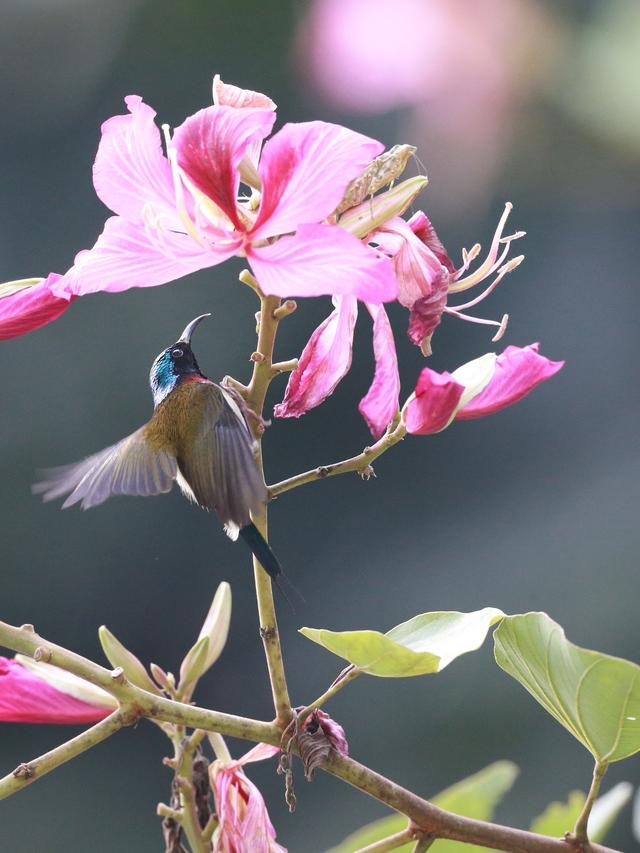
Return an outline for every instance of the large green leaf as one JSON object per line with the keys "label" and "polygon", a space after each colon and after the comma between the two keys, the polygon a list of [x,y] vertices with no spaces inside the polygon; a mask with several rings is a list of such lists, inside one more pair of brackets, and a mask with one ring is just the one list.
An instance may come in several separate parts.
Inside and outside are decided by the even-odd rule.
{"label": "large green leaf", "polygon": [[301,628],[300,633],[348,661],[362,671],[376,676],[389,677],[414,676],[438,672],[460,655],[477,649],[483,642],[490,627],[505,616],[502,611],[490,606],[481,610],[469,613],[451,611],[423,613],[395,627],[385,634],[376,631],[366,630],[336,632],[324,629]]}
{"label": "large green leaf", "polygon": [[[431,799],[435,805],[460,815],[481,820],[490,820],[495,808],[507,791],[511,788],[518,772],[517,766],[507,761],[500,761],[490,765],[477,773],[446,789]],[[407,824],[407,818],[402,815],[393,815],[368,824],[350,835],[328,853],[353,853],[359,849],[403,830]],[[452,841],[438,841],[430,849],[430,853],[478,853],[485,848]],[[415,841],[397,849],[403,853],[409,853],[413,848]]]}
{"label": "large green leaf", "polygon": [[[587,796],[582,791],[574,791],[569,794],[567,802],[552,802],[543,813],[532,822],[531,830],[539,834],[555,837],[561,837],[568,831],[572,830],[582,810]],[[621,782],[595,801],[588,822],[588,834],[591,841],[601,842],[620,812],[631,798],[633,788],[629,782]]]}
{"label": "large green leaf", "polygon": [[604,764],[630,756],[640,750],[640,667],[628,661],[576,646],[566,639],[563,629],[544,613],[529,613],[522,615],[505,617],[494,633],[495,655],[497,663],[524,686],[552,716],[572,733],[592,754],[598,763]]}

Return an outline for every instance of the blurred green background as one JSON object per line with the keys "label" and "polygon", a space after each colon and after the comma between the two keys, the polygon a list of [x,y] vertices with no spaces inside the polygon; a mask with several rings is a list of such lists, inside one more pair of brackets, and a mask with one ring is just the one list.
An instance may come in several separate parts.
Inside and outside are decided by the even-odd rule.
{"label": "blurred green background", "polygon": [[[503,344],[539,342],[546,356],[568,360],[564,370],[518,406],[492,418],[455,425],[435,438],[409,438],[376,464],[377,479],[364,483],[355,476],[312,485],[279,499],[272,512],[271,538],[283,565],[307,601],[295,616],[281,606],[281,628],[292,699],[302,705],[323,691],[339,670],[339,661],[297,634],[298,626],[387,629],[420,611],[497,606],[511,613],[543,608],[580,644],[638,661],[639,450],[638,277],[640,6],[633,0],[548,3],[518,0],[469,4],[432,0],[444,17],[436,34],[424,32],[425,84],[393,103],[348,104],[339,89],[349,93],[356,78],[303,3],[112,0],[5,0],[1,11],[0,280],[66,271],[78,249],[92,245],[107,214],[91,188],[91,167],[103,119],[123,111],[123,96],[140,93],[172,126],[210,101],[211,76],[268,93],[279,105],[279,123],[317,118],[342,122],[391,144],[414,141],[432,183],[415,205],[426,209],[453,257],[478,240],[487,246],[505,199],[515,203],[512,227],[526,229],[526,261],[484,306],[484,315],[513,317]],[[127,435],[150,415],[147,373],[152,360],[197,313],[214,312],[195,340],[199,362],[208,376],[248,378],[254,339],[254,295],[235,279],[241,265],[230,263],[167,286],[80,299],[60,320],[29,336],[3,343],[0,507],[3,533],[0,618],[13,623],[33,622],[44,636],[101,661],[96,629],[103,622],[142,659],[174,670],[195,638],[219,580],[232,582],[234,605],[229,646],[196,695],[199,704],[266,719],[272,714],[246,552],[225,539],[216,522],[174,493],[154,500],[117,499],[87,514],[40,503],[29,494],[35,468],[74,461]],[[524,827],[551,800],[590,783],[591,761],[581,747],[492,662],[491,643],[434,677],[389,681],[363,677],[335,698],[328,709],[346,728],[353,756],[426,796],[501,757],[516,761],[522,774],[496,817]],[[169,798],[170,772],[160,764],[168,745],[159,731],[143,721],[1,805],[0,850],[15,851],[160,851],[163,845],[155,804]],[[351,373],[325,405],[298,421],[275,421],[264,442],[269,481],[358,452],[370,439],[356,407],[371,378],[370,327],[360,322]],[[294,851],[322,851],[361,824],[385,813],[382,807],[320,773],[309,786],[297,770],[298,811],[288,816],[273,762],[248,770],[264,792],[280,842]],[[376,65],[376,32],[390,50],[385,73],[392,80],[413,3],[399,2],[388,19],[365,15],[345,23],[347,40]],[[436,333],[431,367],[449,370],[492,348],[487,329],[448,319]],[[71,729],[3,724],[0,728],[1,773],[70,737]],[[330,306],[328,298],[306,301],[281,330],[278,356],[295,357]],[[393,309],[405,394],[410,392],[423,360],[405,338],[406,313]],[[628,807],[607,842],[624,851],[634,850]],[[640,781],[638,758],[611,768],[603,789],[620,780]],[[338,94],[321,80],[324,65],[338,81]],[[271,405],[281,399],[285,381],[274,383]]]}

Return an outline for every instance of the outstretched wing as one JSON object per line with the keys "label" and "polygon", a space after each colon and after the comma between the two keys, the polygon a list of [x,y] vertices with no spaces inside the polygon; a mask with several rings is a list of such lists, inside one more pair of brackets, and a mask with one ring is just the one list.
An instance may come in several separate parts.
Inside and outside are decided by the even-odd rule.
{"label": "outstretched wing", "polygon": [[266,487],[257,465],[253,450],[254,442],[239,406],[229,392],[215,384],[207,385],[202,384],[198,389],[206,398],[200,427],[189,453],[178,459],[179,470],[197,502],[206,509],[215,510],[232,538],[237,538],[238,530],[249,523],[251,511],[258,511],[267,496]]}
{"label": "outstretched wing", "polygon": [[128,495],[149,496],[170,491],[177,472],[177,463],[175,457],[162,450],[152,447],[145,438],[142,428],[116,444],[97,453],[78,463],[42,471],[43,480],[33,485],[32,492],[43,495],[43,500],[48,501],[67,495],[63,509],[79,502],[84,510],[102,503],[113,495]]}

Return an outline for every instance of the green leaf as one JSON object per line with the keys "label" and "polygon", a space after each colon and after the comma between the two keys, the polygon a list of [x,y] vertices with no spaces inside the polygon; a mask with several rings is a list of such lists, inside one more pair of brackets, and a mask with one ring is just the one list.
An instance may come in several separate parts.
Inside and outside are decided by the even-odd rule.
{"label": "green leaf", "polygon": [[524,686],[552,716],[573,734],[591,753],[597,762],[605,765],[632,755],[640,750],[640,667],[628,661],[576,646],[566,639],[563,629],[544,613],[530,613],[522,615],[505,617],[494,633],[496,663]]}
{"label": "green leaf", "polygon": [[[562,837],[568,831],[572,830],[581,812],[587,796],[581,791],[574,791],[569,794],[567,802],[552,802],[543,813],[532,822],[531,831],[540,834],[555,837]],[[620,812],[631,798],[633,788],[631,784],[626,782],[621,782],[595,801],[588,822],[588,834],[591,841],[601,842]]]}
{"label": "green leaf", "polygon": [[505,616],[503,612],[495,608],[488,607],[481,610],[469,613],[446,611],[426,613],[417,616],[395,627],[385,634],[370,630],[336,632],[324,629],[301,628],[300,633],[369,674],[384,677],[397,677],[414,676],[439,672],[458,656],[476,649],[482,644],[490,627]]}
{"label": "green leaf", "polygon": [[[490,820],[495,808],[505,794],[511,788],[518,772],[517,766],[507,761],[499,761],[446,789],[431,799],[431,803],[460,815],[480,820]],[[368,824],[350,835],[327,853],[353,853],[359,849],[403,830],[407,825],[407,818],[402,815],[393,815]],[[484,848],[453,841],[437,841],[430,849],[430,853],[475,853],[480,853]],[[403,853],[409,853],[413,848],[415,841],[397,849]]]}

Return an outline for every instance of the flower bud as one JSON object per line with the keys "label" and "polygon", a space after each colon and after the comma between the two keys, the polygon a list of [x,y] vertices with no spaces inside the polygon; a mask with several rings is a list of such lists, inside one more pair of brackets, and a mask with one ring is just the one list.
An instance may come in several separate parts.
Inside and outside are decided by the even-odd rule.
{"label": "flower bud", "polygon": [[103,625],[99,629],[99,638],[105,655],[114,668],[121,667],[127,679],[134,685],[146,691],[157,694],[161,692],[151,679],[141,661],[131,652]]}
{"label": "flower bud", "polygon": [[349,209],[340,217],[338,224],[354,235],[360,238],[379,228],[392,218],[401,215],[405,211],[429,181],[425,176],[420,175],[406,180],[386,191],[372,198],[366,200]]}
{"label": "flower bud", "polygon": [[187,698],[186,693],[190,694],[193,687],[198,680],[206,670],[206,662],[209,650],[209,638],[205,636],[198,639],[185,656],[180,668],[180,677],[179,690],[182,697],[183,701]]}
{"label": "flower bud", "polygon": [[208,648],[203,673],[211,667],[219,657],[226,643],[228,634],[231,614],[231,588],[227,582],[222,582],[218,587],[198,637],[199,640],[205,637],[209,640]]}

